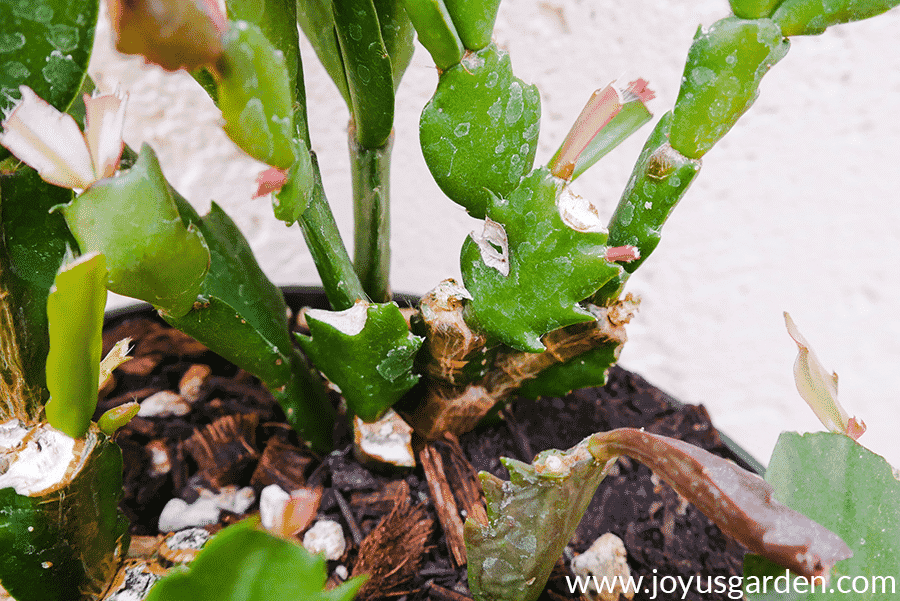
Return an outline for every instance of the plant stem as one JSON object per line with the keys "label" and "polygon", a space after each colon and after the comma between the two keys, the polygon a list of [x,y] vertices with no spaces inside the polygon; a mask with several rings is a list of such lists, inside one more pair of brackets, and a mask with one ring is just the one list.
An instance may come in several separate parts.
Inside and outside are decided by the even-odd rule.
{"label": "plant stem", "polygon": [[309,249],[319,274],[328,299],[334,310],[339,311],[352,307],[356,300],[367,300],[368,298],[354,269],[342,240],[325,194],[316,154],[311,152],[315,182],[313,193],[308,207],[300,217],[299,222]]}
{"label": "plant stem", "polygon": [[393,133],[384,145],[377,148],[365,148],[359,143],[351,126],[349,134],[349,145],[353,187],[355,224],[354,267],[366,292],[375,302],[388,302],[391,297],[389,276],[390,266],[390,192],[389,188],[390,160],[393,138]]}

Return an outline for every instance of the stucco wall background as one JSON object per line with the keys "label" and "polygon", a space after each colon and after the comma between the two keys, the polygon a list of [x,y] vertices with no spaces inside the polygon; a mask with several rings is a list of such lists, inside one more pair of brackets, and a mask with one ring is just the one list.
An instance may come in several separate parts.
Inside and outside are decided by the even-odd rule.
{"label": "stucco wall background", "polygon": [[[791,51],[763,80],[759,101],[705,158],[702,171],[665,228],[661,245],[628,285],[643,298],[641,312],[631,326],[621,363],[684,401],[705,404],[717,425],[766,463],[781,430],[817,431],[822,428],[795,391],[791,369],[797,349],[786,333],[781,312],[788,309],[827,367],[841,374],[841,399],[850,412],[866,420],[869,430],[860,441],[900,466],[896,376],[900,355],[900,234],[900,171],[897,144],[900,134],[900,10],[865,22],[835,27],[819,37],[794,38]],[[729,12],[726,0],[701,0],[685,3],[633,0],[626,11],[614,0],[503,0],[494,39],[510,51],[517,77],[539,86],[544,108],[537,162],[548,161],[591,92],[615,79],[647,78],[658,95],[650,107],[658,117],[674,104],[687,51],[697,24],[709,25]],[[186,74],[168,74],[112,51],[108,24],[101,22],[91,73],[103,91],[120,86],[130,93],[126,141],[135,147],[146,140],[158,151],[167,178],[203,213],[214,199],[234,218],[275,283],[318,283],[318,278],[297,226],[288,228],[273,218],[268,199],[251,200],[254,178],[263,166],[243,156],[217,128],[218,111]],[[445,277],[459,277],[458,251],[466,235],[480,225],[443,196],[430,177],[418,146],[417,117],[434,90],[438,76],[426,51],[419,47],[399,89],[392,182],[393,284],[397,291],[424,293]],[[313,146],[320,156],[326,190],[346,241],[353,240],[346,142],[347,110],[305,41],[303,48]],[[612,212],[651,123],[576,182],[575,191],[593,201],[605,216]]]}

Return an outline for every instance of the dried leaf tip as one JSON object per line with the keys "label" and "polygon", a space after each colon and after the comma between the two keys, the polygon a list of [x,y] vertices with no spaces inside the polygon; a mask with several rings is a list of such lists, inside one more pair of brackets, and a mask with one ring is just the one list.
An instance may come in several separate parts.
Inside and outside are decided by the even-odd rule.
{"label": "dried leaf tip", "polygon": [[811,408],[824,426],[833,432],[845,434],[856,441],[866,430],[865,422],[854,417],[850,417],[838,400],[838,377],[836,373],[830,373],[825,369],[788,313],[784,312],[785,323],[789,334],[798,347],[799,351],[794,367],[795,382],[799,393]]}
{"label": "dried leaf tip", "polygon": [[573,125],[559,151],[549,165],[553,175],[567,181],[572,179],[577,161],[591,142],[619,113],[625,105],[634,102],[645,103],[655,97],[655,93],[649,89],[647,80],[637,79],[624,88],[618,87],[614,81],[605,87],[594,92]]}
{"label": "dried leaf tip", "polygon": [[124,145],[122,140],[127,94],[119,94],[85,97],[86,125],[84,134],[70,115],[62,113],[42,99],[28,86],[20,86],[21,99],[2,123],[3,131],[0,135],[0,143],[21,160],[37,170],[42,179],[51,184],[76,190],[84,190],[99,180],[113,175],[119,162]]}

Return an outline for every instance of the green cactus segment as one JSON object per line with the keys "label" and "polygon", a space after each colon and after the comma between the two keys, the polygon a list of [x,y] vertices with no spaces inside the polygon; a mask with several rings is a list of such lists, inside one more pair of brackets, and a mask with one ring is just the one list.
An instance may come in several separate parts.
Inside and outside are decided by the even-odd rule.
{"label": "green cactus segment", "polygon": [[605,260],[607,234],[601,231],[579,231],[563,220],[565,198],[569,193],[563,190],[563,181],[551,175],[547,167],[533,170],[507,199],[496,199],[488,212],[488,226],[505,233],[505,242],[493,234],[481,237],[476,233],[466,239],[462,249],[461,268],[465,287],[473,297],[468,306],[469,314],[482,330],[511,347],[524,351],[539,352],[545,349],[540,339],[547,332],[569,325],[594,319],[591,313],[578,304],[620,273],[620,267]]}
{"label": "green cactus segment", "polygon": [[415,36],[415,30],[404,7],[404,0],[377,0],[375,6],[382,38],[389,57],[390,55],[394,89],[396,91],[403,76],[412,59],[415,48],[414,42]]}
{"label": "green cactus segment", "polygon": [[519,396],[533,399],[546,396],[565,396],[573,390],[589,387],[604,386],[607,380],[609,368],[617,362],[621,346],[620,342],[606,342],[601,346],[584,353],[565,363],[558,363],[540,372],[536,378],[526,381],[518,391]]}
{"label": "green cactus segment", "polygon": [[101,254],[91,253],[63,267],[59,272],[47,300],[50,348],[46,363],[47,387],[51,396],[45,407],[47,420],[52,426],[74,438],[81,438],[87,431],[96,408],[102,347],[102,330],[107,293],[105,285],[107,274],[105,257]]}
{"label": "green cactus segment", "polygon": [[212,265],[201,290],[201,300],[192,311],[182,317],[162,316],[172,325],[190,335],[226,359],[258,377],[268,386],[284,409],[289,421],[303,438],[318,452],[328,452],[332,444],[333,410],[321,386],[292,346],[286,318],[287,308],[280,290],[269,281],[259,266],[246,240],[231,219],[214,202],[208,215],[201,219],[187,201],[176,195],[176,201],[182,218],[197,227],[209,244]]}
{"label": "green cactus segment", "polygon": [[783,35],[787,36],[802,35],[815,35],[823,33],[829,26],[867,19],[883,13],[900,4],[899,0],[784,0],[771,17],[781,28]]}
{"label": "green cactus segment", "polygon": [[288,69],[284,54],[271,43],[257,26],[246,21],[230,22],[230,28],[223,37],[224,52],[216,64],[217,92],[219,104],[225,122],[224,131],[241,149],[257,160],[281,169],[289,169],[295,158],[292,145],[293,134],[292,129],[293,100]]}
{"label": "green cactus segment", "polygon": [[406,322],[396,303],[370,304],[360,301],[348,310],[337,312],[310,309],[306,314],[311,336],[296,335],[303,350],[322,373],[341,390],[351,413],[368,422],[375,421],[419,380],[419,376],[413,373],[413,361],[423,339],[410,333]]}
{"label": "green cactus segment", "polygon": [[297,19],[300,27],[313,47],[321,63],[337,87],[348,107],[352,106],[350,94],[340,48],[334,26],[334,19],[331,6],[331,0],[297,0]]}
{"label": "green cactus segment", "polygon": [[[297,2],[290,0],[267,0],[248,2],[237,0],[226,0],[227,17],[233,21],[243,20],[255,24],[277,50],[283,54],[289,81],[292,91],[294,126],[300,138],[308,142],[308,130],[306,112],[306,99],[299,45],[299,33],[297,27]],[[200,76],[201,86],[210,81],[203,76]],[[218,94],[213,96],[218,106]]]}
{"label": "green cactus segment", "polygon": [[490,44],[494,25],[501,0],[446,0],[446,7],[465,47],[470,50],[477,51]]}
{"label": "green cactus segment", "polygon": [[[49,212],[53,206],[70,202],[74,196],[73,191],[43,182],[34,169],[24,166],[13,174],[0,177],[0,235],[0,269],[13,311],[18,349],[21,359],[24,378],[29,386],[38,389],[46,388],[45,363],[49,347],[46,301],[50,289],[68,248],[76,251],[78,247],[61,214]],[[35,417],[41,407],[32,403],[41,400],[37,399],[22,399],[29,407],[21,416]]]}
{"label": "green cactus segment", "polygon": [[675,105],[670,142],[673,148],[690,158],[699,158],[721,139],[756,99],[761,79],[770,68],[785,56],[790,44],[782,35],[781,27],[769,19],[747,20],[730,17],[719,21],[707,29],[699,28],[689,51],[678,98]]}
{"label": "green cactus segment", "polygon": [[493,194],[504,198],[517,187],[521,178],[531,171],[536,150],[540,123],[540,97],[536,86],[526,85],[514,76],[508,53],[491,44],[479,52],[467,54],[462,62],[441,74],[436,92],[423,111],[420,122],[420,140],[426,163],[439,186],[453,201],[465,207],[471,215],[483,219]]}
{"label": "green cactus segment", "polygon": [[[128,521],[117,507],[122,497],[122,459],[120,449],[108,438],[92,427],[84,440],[76,443],[72,470],[56,485],[29,495],[18,494],[16,488],[0,481],[0,567],[0,584],[18,601],[75,601],[88,598],[99,598],[108,586],[128,548]],[[5,477],[16,470],[15,460]],[[33,452],[50,452],[38,446]],[[50,428],[44,425],[37,428],[46,432]],[[33,438],[29,448],[37,444]]]}
{"label": "green cactus segment", "polygon": [[659,122],[643,148],[617,207],[609,223],[609,246],[631,245],[637,247],[640,253],[640,259],[623,265],[626,274],[634,272],[659,244],[661,228],[701,168],[700,159],[689,159],[670,146],[668,142],[672,113],[666,113]]}
{"label": "green cactus segment", "polygon": [[[486,499],[488,524],[480,524],[470,518],[466,520],[464,531],[468,560],[468,581],[475,600],[510,601],[531,601],[538,598],[553,568],[569,541],[605,474],[604,464],[596,461],[583,443],[567,451],[548,450],[539,454],[531,465],[507,458],[500,459],[510,474],[510,482],[504,482],[485,471],[479,474]],[[557,470],[546,470],[547,465],[562,466]]]}
{"label": "green cactus segment", "polygon": [[299,543],[274,536],[258,528],[254,520],[245,520],[221,531],[207,543],[199,555],[186,570],[172,572],[153,587],[147,597],[147,601],[303,601],[351,601],[365,581],[366,577],[356,577],[330,590],[326,590],[326,561],[322,556],[310,554]]}
{"label": "green cactus segment", "polygon": [[107,286],[111,291],[147,301],[162,311],[176,317],[188,313],[196,299],[209,266],[209,251],[203,237],[195,228],[186,226],[180,218],[171,190],[162,173],[158,160],[150,147],[145,143],[137,161],[130,170],[116,177],[100,180],[69,204],[62,207],[64,217],[83,253],[99,252],[105,255],[109,272]]}
{"label": "green cactus segment", "polygon": [[287,180],[280,190],[272,195],[273,210],[276,218],[290,225],[296,222],[309,205],[315,186],[315,177],[312,160],[309,149],[303,140],[297,139],[295,145],[296,160],[288,171]]}
{"label": "green cactus segment", "polygon": [[[874,585],[853,595],[854,599],[871,600],[892,598],[891,582],[887,582],[888,590],[882,590],[879,578],[896,573],[900,567],[900,484],[885,459],[855,442],[845,435],[826,432],[806,434],[787,432],[780,435],[765,475],[765,480],[774,487],[776,497],[791,508],[804,514],[837,533],[853,551],[853,557],[835,564],[830,580],[835,583],[839,577],[849,590],[849,583],[863,580]],[[784,569],[763,558],[748,555],[745,559],[745,576],[761,576],[775,572],[775,576],[784,576]],[[782,599],[783,595],[773,593],[770,588],[768,595],[758,590],[746,590],[748,598],[754,601]],[[818,601],[834,597],[816,587],[817,591],[795,596],[805,601]]]}
{"label": "green cactus segment", "polygon": [[[64,112],[78,92],[86,73],[93,43],[99,5],[98,0],[20,0],[0,2],[0,114],[5,114],[20,97],[19,86],[26,85],[55,108]],[[0,161],[10,154],[5,148],[0,147]]]}
{"label": "green cactus segment", "polygon": [[340,47],[349,90],[351,110],[355,127],[357,141],[365,148],[375,148],[383,145],[387,140],[393,127],[394,103],[394,83],[391,58],[385,46],[373,0],[343,0],[332,4],[335,28]]}
{"label": "green cactus segment", "polygon": [[735,16],[745,19],[757,19],[770,17],[778,5],[785,1],[783,0],[730,0],[730,5]]}
{"label": "green cactus segment", "polygon": [[465,51],[464,46],[456,30],[452,19],[443,0],[404,0],[405,9],[415,28],[419,40],[431,55],[438,69],[443,71],[459,63]]}
{"label": "green cactus segment", "polygon": [[192,336],[225,358],[257,376],[270,387],[282,387],[290,378],[291,343],[286,321],[286,308],[281,291],[268,280],[257,263],[246,240],[233,222],[215,202],[210,211],[202,220],[185,201],[179,200],[180,214],[202,233],[209,246],[212,265],[200,291],[200,300],[192,311],[182,316],[163,315],[169,323]]}

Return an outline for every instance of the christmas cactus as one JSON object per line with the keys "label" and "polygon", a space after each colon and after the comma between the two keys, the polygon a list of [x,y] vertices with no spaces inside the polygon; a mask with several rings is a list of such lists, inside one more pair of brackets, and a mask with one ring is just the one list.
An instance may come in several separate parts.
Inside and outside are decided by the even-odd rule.
{"label": "christmas cactus", "polygon": [[[99,384],[124,357],[123,346],[101,364],[99,337],[107,290],[149,302],[165,320],[265,383],[292,425],[314,452],[329,452],[335,419],[380,420],[394,405],[424,440],[469,431],[495,407],[517,395],[533,398],[603,384],[621,349],[639,301],[625,291],[628,280],[659,244],[662,227],[699,172],[702,158],[755,102],[763,76],[788,54],[791,37],[818,34],[833,25],[873,17],[897,5],[897,0],[731,0],[731,14],[697,31],[688,53],[677,102],[653,127],[614,213],[607,217],[573,191],[570,183],[650,119],[651,84],[639,78],[603,86],[592,96],[548,165],[535,165],[542,107],[538,89],[515,76],[510,55],[491,39],[500,0],[225,0],[109,1],[118,48],[169,70],[187,69],[221,110],[225,134],[245,153],[269,166],[260,174],[258,196],[271,196],[275,217],[301,230],[332,308],[307,311],[308,335],[291,335],[282,292],[269,281],[233,220],[216,203],[203,217],[168,183],[151,145],[133,150],[122,143],[125,95],[97,95],[86,72],[99,8],[96,0],[19,2],[0,1],[0,106],[4,114],[0,156],[0,584],[16,599],[97,599],[106,592],[128,549],[127,524],[119,511],[122,459],[110,436],[137,412],[135,405],[118,408],[93,420]],[[612,460],[623,453],[646,463],[752,552],[746,575],[764,573],[776,563],[808,578],[865,573],[898,571],[900,487],[884,461],[854,442],[865,427],[837,405],[835,385],[788,317],[789,332],[799,347],[797,386],[833,433],[781,440],[765,480],[687,444],[627,428],[593,435],[569,451],[545,451],[530,466],[509,460],[510,484],[482,475],[488,521],[471,516],[466,526],[471,591],[477,599],[535,599]],[[392,299],[389,273],[390,169],[396,91],[410,61],[415,37],[429,52],[439,73],[437,88],[421,112],[419,135],[424,158],[440,190],[482,224],[460,249],[461,282],[446,280],[425,296],[409,319]],[[247,522],[222,531],[187,571],[172,574],[148,598],[350,599],[363,582],[357,579],[325,592],[323,565],[294,543]],[[355,222],[353,258],[338,233],[310,136],[299,37],[302,30],[350,111],[349,143]],[[342,391],[347,416],[337,417],[321,374]],[[880,534],[870,531],[863,509],[876,502],[882,509]],[[822,457],[827,457],[829,488],[814,496],[804,492],[822,480]],[[262,565],[279,565],[294,581],[261,572]],[[854,487],[854,503],[844,502],[848,487]]]}

